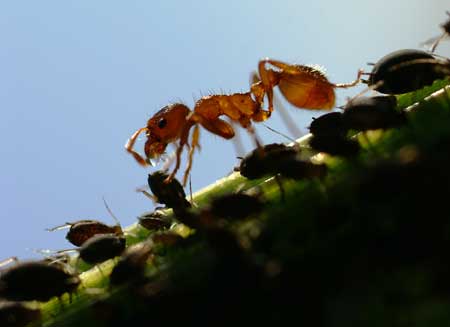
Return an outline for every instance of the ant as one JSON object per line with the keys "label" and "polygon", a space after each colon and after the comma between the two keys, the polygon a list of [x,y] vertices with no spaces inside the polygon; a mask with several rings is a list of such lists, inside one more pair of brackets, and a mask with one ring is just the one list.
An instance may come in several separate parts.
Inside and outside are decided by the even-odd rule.
{"label": "ant", "polygon": [[[151,159],[161,156],[169,143],[179,141],[176,151],[176,161],[174,169],[165,181],[167,183],[171,181],[179,169],[181,161],[181,155],[185,146],[189,148],[187,167],[184,173],[183,183],[185,187],[192,165],[194,149],[199,146],[199,125],[214,134],[227,139],[233,138],[235,134],[232,125],[219,117],[225,116],[247,130],[254,136],[256,144],[260,147],[260,143],[256,138],[252,122],[262,122],[267,120],[273,111],[273,88],[278,86],[285,99],[295,107],[307,109],[319,109],[328,110],[334,107],[335,101],[334,88],[348,88],[357,85],[363,72],[359,70],[356,80],[350,83],[336,84],[329,82],[324,73],[316,68],[307,66],[286,63],[276,60],[265,58],[258,63],[258,72],[260,79],[251,84],[250,91],[245,93],[219,94],[202,97],[196,102],[193,111],[181,103],[175,103],[165,106],[147,121],[147,125],[139,129],[130,137],[125,146],[126,151],[131,154],[138,163],[144,167],[152,164]],[[133,149],[138,136],[145,131],[147,138],[144,148],[145,158]],[[267,109],[263,109],[263,102],[267,95],[268,105]],[[191,128],[193,128],[190,146],[188,140]]]}

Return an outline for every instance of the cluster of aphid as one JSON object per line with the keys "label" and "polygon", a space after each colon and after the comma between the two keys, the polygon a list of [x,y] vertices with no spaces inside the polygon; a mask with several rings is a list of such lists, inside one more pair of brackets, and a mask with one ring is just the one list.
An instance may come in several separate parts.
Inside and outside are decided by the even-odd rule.
{"label": "cluster of aphid", "polygon": [[[148,175],[148,185],[153,194],[144,193],[173,211],[173,216],[168,216],[158,209],[139,218],[139,225],[153,232],[139,245],[126,248],[126,239],[120,224],[110,226],[95,220],[81,220],[50,229],[51,231],[69,227],[66,239],[77,247],[78,258],[92,265],[120,256],[109,277],[110,285],[116,287],[128,285],[147,299],[164,287],[164,279],[152,283],[146,276],[146,265],[158,255],[158,245],[169,246],[182,243],[192,237],[202,237],[228,273],[231,266],[241,267],[225,277],[244,284],[264,273],[246,260],[243,247],[232,230],[233,223],[256,215],[262,211],[266,203],[261,195],[254,196],[244,192],[233,193],[215,198],[206,207],[199,209],[187,200],[183,187],[191,169],[194,150],[199,146],[199,126],[226,139],[232,138],[234,134],[233,126],[219,117],[224,116],[251,132],[258,147],[243,158],[236,170],[244,177],[251,180],[274,175],[284,199],[282,179],[323,179],[329,170],[326,165],[303,158],[299,145],[270,144],[263,147],[253,132],[252,122],[262,122],[269,118],[273,110],[273,90],[277,85],[284,97],[296,107],[310,109],[333,109],[335,102],[334,89],[351,87],[358,83],[363,72],[359,71],[357,81],[345,84],[333,84],[319,71],[307,66],[291,65],[276,60],[264,59],[258,65],[259,78],[252,84],[249,92],[226,95],[213,95],[201,98],[192,111],[183,104],[177,103],[164,107],[148,120],[147,126],[137,130],[126,144],[127,151],[143,166],[151,164],[151,159],[161,155],[169,143],[178,142],[175,167],[169,175],[161,170]],[[312,135],[308,146],[316,151],[338,156],[353,157],[359,153],[360,145],[352,136],[354,132],[399,127],[407,122],[405,111],[398,110],[395,95],[417,90],[439,79],[447,78],[450,74],[450,61],[428,52],[416,50],[400,50],[381,58],[374,66],[366,82],[370,88],[386,95],[370,97],[359,96],[348,101],[342,111],[329,113],[314,119],[309,128]],[[40,320],[40,307],[28,305],[29,300],[42,302],[76,291],[81,284],[79,274],[69,262],[71,258],[63,250],[43,260],[21,262],[0,270],[0,326],[23,326]],[[189,147],[188,163],[182,185],[175,177],[184,147]],[[196,231],[196,235],[185,239],[170,228],[178,221]],[[146,132],[145,159],[132,148],[141,132]],[[450,21],[443,25],[444,35],[449,35]],[[265,273],[276,273],[276,268],[265,265]],[[234,278],[232,274],[237,272],[250,278]],[[263,101],[267,96],[268,108],[263,110]],[[432,52],[436,48],[439,38],[432,44]],[[192,128],[194,128],[190,144],[188,140]]]}

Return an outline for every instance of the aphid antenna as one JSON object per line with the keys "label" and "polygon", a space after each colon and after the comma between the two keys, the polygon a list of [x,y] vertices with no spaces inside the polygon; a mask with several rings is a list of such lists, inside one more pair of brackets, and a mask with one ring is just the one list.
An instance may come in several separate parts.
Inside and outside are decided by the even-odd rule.
{"label": "aphid antenna", "polygon": [[262,123],[263,126],[273,132],[281,136],[282,136],[288,140],[292,142],[296,142],[296,140],[288,136],[287,135],[272,128],[265,123]]}
{"label": "aphid antenna", "polygon": [[103,202],[108,212],[115,221],[118,226],[121,226],[120,222],[116,216],[114,214],[108,205],[103,195],[102,200],[103,198]]}
{"label": "aphid antenna", "polygon": [[50,232],[54,231],[68,228],[74,224],[67,222],[65,224],[61,225],[51,228],[46,228],[45,230]]}

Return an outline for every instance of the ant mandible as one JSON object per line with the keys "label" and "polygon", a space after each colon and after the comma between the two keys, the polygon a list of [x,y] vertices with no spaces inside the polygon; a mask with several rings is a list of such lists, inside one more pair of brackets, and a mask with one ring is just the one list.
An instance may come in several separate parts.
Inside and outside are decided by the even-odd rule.
{"label": "ant mandible", "polygon": [[[276,60],[265,58],[259,62],[258,67],[259,79],[252,84],[248,93],[220,94],[201,97],[196,103],[192,111],[185,105],[181,103],[174,103],[164,107],[148,120],[146,126],[137,130],[129,139],[125,146],[126,151],[130,153],[140,165],[145,166],[151,165],[150,159],[158,157],[164,152],[168,144],[179,140],[176,152],[176,161],[174,169],[165,181],[170,182],[174,177],[180,166],[182,150],[185,146],[189,147],[188,161],[183,180],[185,186],[192,164],[194,149],[199,146],[199,124],[210,132],[226,139],[232,139],[235,133],[232,126],[219,116],[226,116],[232,121],[238,123],[249,131],[255,138],[257,145],[259,145],[253,130],[252,122],[263,122],[269,118],[273,110],[273,88],[278,86],[281,92],[288,102],[297,108],[330,110],[334,107],[335,101],[334,88],[348,88],[359,84],[362,70],[358,71],[357,79],[351,83],[337,84],[329,82],[323,72],[313,67],[289,64]],[[139,135],[145,131],[147,138],[144,148],[145,158],[133,149],[135,143]],[[267,94],[268,106],[267,110],[263,109],[263,101]],[[191,144],[188,143],[189,134],[192,127],[194,127],[191,138]]]}

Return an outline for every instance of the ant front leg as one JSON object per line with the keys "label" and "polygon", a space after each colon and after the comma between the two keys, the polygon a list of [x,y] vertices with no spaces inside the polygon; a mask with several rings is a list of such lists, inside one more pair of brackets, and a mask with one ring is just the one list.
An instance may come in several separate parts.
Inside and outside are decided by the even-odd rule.
{"label": "ant front leg", "polygon": [[[188,138],[191,127],[196,123],[193,122],[188,120],[184,126],[180,135],[180,141],[175,153],[176,159],[175,167],[174,168],[170,175],[164,180],[164,183],[168,184],[172,181],[180,167],[181,161],[181,155],[184,147],[187,143]],[[191,118],[189,116],[187,119]]]}
{"label": "ant front leg", "polygon": [[133,150],[134,145],[139,135],[143,132],[149,130],[145,127],[137,130],[131,137],[127,142],[125,146],[126,151],[130,153],[135,159],[139,164],[145,167],[148,166],[148,163],[140,154]]}
{"label": "ant front leg", "polygon": [[189,151],[188,160],[188,164],[185,171],[183,179],[183,187],[186,186],[187,180],[188,177],[192,166],[193,159],[193,155],[195,148],[199,147],[199,127],[200,126],[196,125],[193,132],[192,136],[191,147]]}

